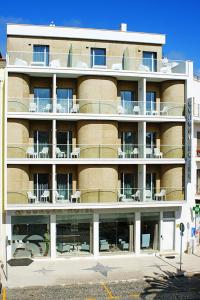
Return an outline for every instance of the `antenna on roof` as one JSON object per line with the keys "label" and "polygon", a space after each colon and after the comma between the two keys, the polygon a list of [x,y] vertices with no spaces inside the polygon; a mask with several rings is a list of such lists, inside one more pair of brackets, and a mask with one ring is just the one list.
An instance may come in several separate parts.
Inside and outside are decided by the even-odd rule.
{"label": "antenna on roof", "polygon": [[51,27],[55,27],[54,21],[51,21],[49,25]]}

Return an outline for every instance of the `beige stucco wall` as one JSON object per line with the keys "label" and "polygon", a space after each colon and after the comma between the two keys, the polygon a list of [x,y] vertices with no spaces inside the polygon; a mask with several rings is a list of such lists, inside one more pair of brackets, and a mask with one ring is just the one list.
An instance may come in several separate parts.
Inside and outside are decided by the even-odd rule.
{"label": "beige stucco wall", "polygon": [[79,188],[82,192],[81,199],[82,202],[117,202],[118,196],[117,198],[118,176],[118,167],[110,165],[106,166],[103,165],[99,166],[84,166],[78,165],[78,178]]}
{"label": "beige stucco wall", "polygon": [[77,126],[77,142],[81,148],[81,157],[85,157],[92,158],[99,157],[99,154],[103,159],[103,157],[108,158],[117,157],[118,130],[117,122],[92,121],[92,123],[87,121],[78,121]]}
{"label": "beige stucco wall", "polygon": [[[104,41],[92,40],[94,41],[86,40],[78,40],[56,38],[30,37],[22,36],[24,37],[9,36],[7,40],[7,47],[8,51],[19,51],[30,52],[30,54],[23,55],[24,57],[28,57],[29,61],[32,61],[32,57],[31,52],[33,51],[33,45],[49,45],[50,51],[52,54],[51,58],[55,59],[54,53],[60,53],[60,59],[63,63],[67,63],[66,55],[71,48],[72,53],[80,56],[76,57],[73,57],[73,63],[76,64],[80,59],[89,65],[91,63],[89,62],[90,58],[91,48],[105,48],[107,56],[114,56],[117,57],[109,60],[108,59],[108,63],[119,63],[118,57],[122,58],[123,54],[126,53],[126,56],[131,57],[138,58],[138,59],[142,57],[142,51],[150,51],[157,52],[157,57],[158,59],[162,58],[162,46],[149,44],[149,45],[144,44],[132,43],[117,42],[109,41]],[[22,55],[21,59],[23,59]]]}
{"label": "beige stucco wall", "polygon": [[161,94],[162,102],[170,102],[181,103],[183,104],[185,100],[185,88],[184,81],[180,81],[176,80],[170,81],[163,81],[161,84]]}
{"label": "beige stucco wall", "polygon": [[167,188],[167,200],[184,200],[184,167],[179,165],[174,165],[176,166],[170,165],[161,165],[161,185],[163,188]]}
{"label": "beige stucco wall", "polygon": [[77,84],[78,88],[77,93],[78,93],[78,97],[81,101],[79,103],[79,111],[82,113],[116,113],[117,105],[117,80],[111,77],[105,77],[87,76],[83,76],[78,78]]}
{"label": "beige stucco wall", "polygon": [[7,198],[8,196],[7,203],[10,204],[21,204],[28,203],[27,192],[29,189],[29,166],[27,165],[21,166],[23,165],[9,165],[7,169],[7,192],[8,190]]}

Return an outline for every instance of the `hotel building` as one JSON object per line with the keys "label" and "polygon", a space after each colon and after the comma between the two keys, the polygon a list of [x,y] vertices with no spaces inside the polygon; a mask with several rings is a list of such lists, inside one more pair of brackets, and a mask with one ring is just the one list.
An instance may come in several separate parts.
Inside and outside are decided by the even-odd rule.
{"label": "hotel building", "polygon": [[4,147],[5,156],[4,167],[5,180],[4,189],[4,202],[8,258],[26,256],[56,258],[74,256],[94,256],[110,254],[134,254],[175,253],[179,251],[180,231],[178,226],[182,221],[185,225],[184,244],[183,251],[187,248],[191,230],[191,203],[190,194],[192,177],[191,170],[191,152],[193,128],[191,120],[193,76],[193,62],[171,60],[163,55],[163,47],[165,43],[165,35],[133,32],[128,32],[125,24],[121,24],[120,30],[105,30],[48,26],[18,25],[7,25],[7,52]]}

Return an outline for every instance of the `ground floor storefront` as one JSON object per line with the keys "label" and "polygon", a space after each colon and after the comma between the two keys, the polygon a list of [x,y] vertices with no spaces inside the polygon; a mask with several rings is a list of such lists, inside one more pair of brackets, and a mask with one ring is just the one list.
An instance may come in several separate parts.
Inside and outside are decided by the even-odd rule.
{"label": "ground floor storefront", "polygon": [[131,209],[117,210],[106,209],[97,211],[93,210],[52,211],[52,212],[45,211],[19,212],[13,212],[7,215],[7,233],[8,241],[7,250],[8,258],[15,257],[31,257],[35,258],[44,257],[55,258],[77,256],[84,256],[114,254],[137,254],[154,253],[162,251],[171,252],[176,251],[178,246],[176,241],[177,231],[177,226],[180,216],[180,208],[173,208],[165,209]]}

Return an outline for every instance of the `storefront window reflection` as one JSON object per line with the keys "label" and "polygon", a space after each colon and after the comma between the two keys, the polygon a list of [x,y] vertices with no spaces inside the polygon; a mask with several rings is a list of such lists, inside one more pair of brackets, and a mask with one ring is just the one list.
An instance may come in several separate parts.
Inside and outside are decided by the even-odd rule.
{"label": "storefront window reflection", "polygon": [[93,219],[92,215],[84,214],[86,215],[69,215],[62,216],[57,216],[56,221],[56,244],[57,256],[74,255],[87,255],[92,253],[92,230],[93,226],[92,225]]}
{"label": "storefront window reflection", "polygon": [[11,218],[12,226],[12,257],[41,257],[50,256],[50,233],[49,216],[44,216],[14,216]]}
{"label": "storefront window reflection", "polygon": [[102,214],[101,216],[100,214],[99,227],[99,251],[102,252],[120,252],[118,251],[125,252],[134,251],[133,241],[134,239],[134,214]]}

